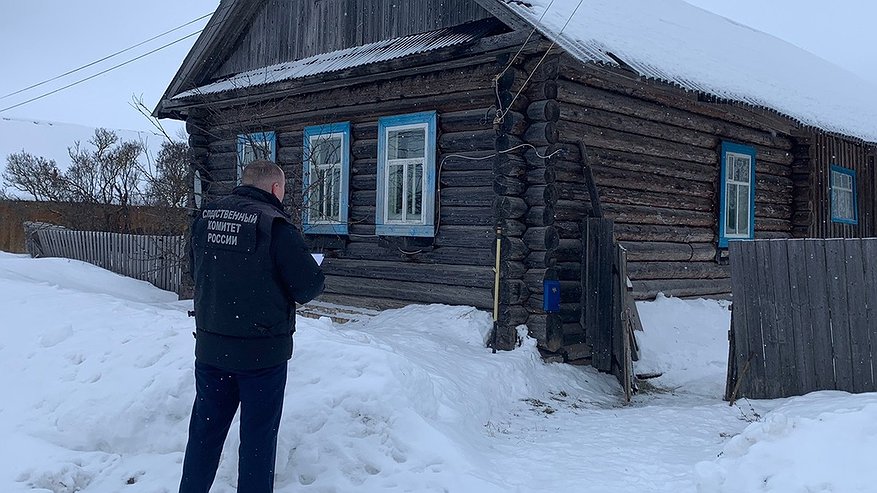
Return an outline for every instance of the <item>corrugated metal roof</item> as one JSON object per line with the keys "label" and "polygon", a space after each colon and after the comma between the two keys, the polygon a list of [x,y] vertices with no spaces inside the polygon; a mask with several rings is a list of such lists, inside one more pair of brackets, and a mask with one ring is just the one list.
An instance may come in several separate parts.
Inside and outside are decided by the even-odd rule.
{"label": "corrugated metal roof", "polygon": [[492,18],[440,30],[377,42],[318,55],[303,59],[279,64],[246,72],[178,94],[171,99],[181,99],[195,96],[263,85],[302,78],[319,74],[334,72],[360,66],[393,60],[411,55],[473,42],[489,34],[496,29],[497,23]]}

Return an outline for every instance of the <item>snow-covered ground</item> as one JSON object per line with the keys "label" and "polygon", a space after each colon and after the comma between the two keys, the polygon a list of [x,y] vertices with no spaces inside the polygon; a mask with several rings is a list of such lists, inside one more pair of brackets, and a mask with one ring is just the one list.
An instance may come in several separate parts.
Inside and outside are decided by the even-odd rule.
{"label": "snow-covered ground", "polygon": [[[874,492],[877,470],[869,464],[877,447],[877,396],[826,392],[786,400],[747,402],[731,407],[720,400],[724,378],[728,309],[723,303],[659,298],[656,302],[639,304],[646,329],[639,338],[643,356],[637,371],[664,371],[625,407],[614,379],[587,368],[542,363],[530,338],[517,350],[492,354],[482,343],[490,327],[490,315],[467,307],[415,306],[386,312],[365,321],[336,326],[327,320],[299,319],[279,444],[277,492],[559,492]],[[193,394],[192,320],[185,314],[191,305],[145,283],[118,276],[78,261],[30,258],[0,253],[0,417],[0,492],[176,492]],[[213,492],[226,493],[234,491],[238,438],[232,428]]]}

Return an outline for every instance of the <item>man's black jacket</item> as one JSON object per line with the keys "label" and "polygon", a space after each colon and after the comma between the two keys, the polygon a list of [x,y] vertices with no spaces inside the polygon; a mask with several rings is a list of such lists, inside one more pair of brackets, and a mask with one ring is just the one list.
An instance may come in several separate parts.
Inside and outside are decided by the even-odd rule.
{"label": "man's black jacket", "polygon": [[206,206],[193,223],[191,254],[193,276],[195,281],[196,357],[199,361],[221,368],[233,370],[247,370],[271,367],[288,360],[292,353],[292,334],[295,329],[295,303],[306,303],[321,294],[324,284],[324,275],[310,254],[301,235],[283,211],[280,201],[272,194],[251,186],[239,186],[232,194]]}

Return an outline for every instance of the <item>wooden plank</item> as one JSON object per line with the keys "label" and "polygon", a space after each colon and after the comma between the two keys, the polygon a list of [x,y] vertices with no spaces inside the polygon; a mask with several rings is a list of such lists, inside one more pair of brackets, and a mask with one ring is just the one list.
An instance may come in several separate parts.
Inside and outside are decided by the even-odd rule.
{"label": "wooden plank", "polygon": [[775,293],[776,327],[778,351],[778,375],[781,385],[781,393],[783,397],[799,394],[797,363],[795,348],[794,332],[792,328],[791,291],[789,257],[787,248],[788,242],[783,240],[771,240],[766,242],[769,248],[770,261],[773,271],[773,292]]}
{"label": "wooden plank", "polygon": [[786,242],[789,265],[789,295],[792,337],[793,341],[795,358],[797,362],[796,371],[797,390],[800,395],[816,390],[815,372],[813,361],[813,340],[807,280],[808,272],[803,240],[791,240]]}
{"label": "wooden plank", "polygon": [[[759,397],[765,395],[765,362],[764,347],[765,343],[761,326],[761,320],[764,315],[759,300],[759,291],[757,271],[759,267],[755,242],[741,242],[741,256],[747,264],[744,269],[743,288],[748,298],[746,314],[746,321],[748,340],[746,344],[749,352],[746,357],[749,367],[746,378],[740,388],[738,396]],[[742,341],[736,341],[738,345]]]}
{"label": "wooden plank", "polygon": [[836,378],[836,390],[854,391],[852,344],[850,333],[848,296],[847,289],[848,284],[845,261],[844,241],[839,239],[825,240],[828,292],[832,348]]}
{"label": "wooden plank", "polygon": [[848,307],[847,314],[849,322],[852,364],[853,392],[867,392],[874,389],[874,385],[871,364],[871,346],[868,325],[867,287],[865,281],[865,261],[862,240],[858,239],[848,239],[843,241],[847,283],[847,295],[846,299]]}
{"label": "wooden plank", "polygon": [[877,264],[871,259],[877,259],[877,239],[871,238],[863,239],[863,244],[864,272],[864,278],[866,299],[865,300],[867,308],[866,312],[867,330],[869,337],[871,352],[871,370],[873,386],[872,391],[877,391]]}
{"label": "wooden plank", "polygon": [[733,295],[732,317],[730,330],[734,341],[734,352],[729,358],[729,378],[726,390],[726,396],[731,399],[731,394],[738,381],[744,377],[740,372],[745,366],[751,352],[749,345],[750,341],[747,313],[751,306],[751,298],[752,292],[748,290],[745,283],[747,263],[746,249],[743,248],[746,243],[738,241],[729,242],[729,260],[731,271],[731,287]]}
{"label": "wooden plank", "polygon": [[829,299],[825,245],[825,240],[804,240],[805,257],[807,264],[807,293],[809,297],[810,315],[812,333],[811,337],[813,350],[813,366],[815,377],[815,389],[820,390],[826,390],[835,389],[836,382],[833,358],[832,354],[831,323],[829,312]]}
{"label": "wooden plank", "polygon": [[782,397],[782,387],[781,382],[783,371],[780,365],[779,344],[779,335],[777,327],[777,321],[775,295],[775,274],[771,260],[769,241],[755,241],[756,259],[758,267],[756,271],[757,283],[758,303],[761,313],[761,329],[764,342],[764,393],[758,396],[764,398],[775,398]]}

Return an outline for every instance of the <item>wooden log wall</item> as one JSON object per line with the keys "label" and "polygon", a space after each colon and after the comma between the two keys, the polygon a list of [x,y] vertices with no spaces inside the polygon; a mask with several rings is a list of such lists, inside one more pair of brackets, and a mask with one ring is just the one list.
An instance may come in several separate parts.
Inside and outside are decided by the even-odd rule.
{"label": "wooden log wall", "polygon": [[[495,187],[516,188],[512,182],[495,180],[493,152],[496,138],[491,80],[497,74],[496,63],[437,73],[426,73],[308,95],[293,96],[240,108],[212,112],[207,136],[213,195],[228,193],[235,184],[236,134],[259,131],[276,131],[277,160],[287,174],[287,206],[300,218],[303,135],[304,126],[348,121],[352,123],[349,235],[342,237],[309,237],[315,248],[327,254],[322,267],[327,277],[325,298],[376,308],[394,307],[410,303],[440,303],[470,305],[487,310],[493,309],[495,239],[493,207]],[[379,237],[375,233],[378,121],[379,117],[433,110],[438,112],[436,234],[434,238]],[[510,276],[499,295],[509,322],[524,323],[519,308],[527,292],[523,285],[523,269],[514,262],[522,262],[526,252],[520,238],[524,231],[513,212],[505,225],[519,237],[506,240],[503,269]],[[522,158],[509,157],[501,165],[512,178],[521,168]],[[524,127],[511,125],[505,131],[521,133]],[[517,137],[510,135],[510,142],[517,142]]]}
{"label": "wooden log wall", "polygon": [[[874,162],[875,150],[868,145],[819,132],[814,132],[802,140],[808,144],[801,153],[801,161],[806,163],[806,174],[802,172],[798,177],[798,182],[804,185],[801,189],[801,202],[807,201],[809,222],[801,225],[801,232],[806,225],[806,236],[812,238],[860,238],[877,236],[877,173]],[[831,165],[855,170],[856,174],[858,225],[833,222],[831,218]]]}
{"label": "wooden log wall", "polygon": [[[721,142],[726,140],[756,148],[756,238],[789,238],[793,228],[793,143],[789,121],[740,106],[697,101],[697,96],[657,82],[645,81],[617,69],[582,64],[565,55],[560,60],[557,84],[560,143],[569,162],[581,163],[577,142],[581,139],[586,145],[605,216],[616,222],[616,238],[629,252],[629,272],[637,299],[653,298],[657,292],[678,296],[724,295],[730,292],[729,268],[717,262],[718,198]],[[560,198],[587,196],[580,189],[570,187]]]}

